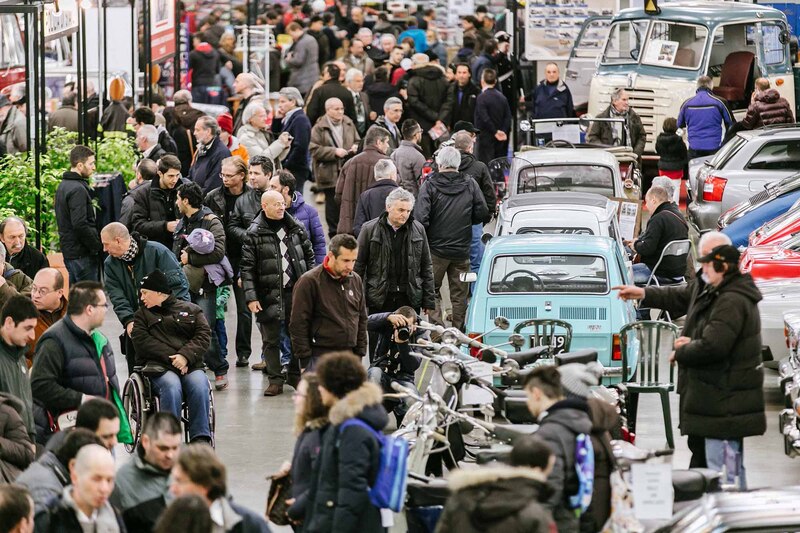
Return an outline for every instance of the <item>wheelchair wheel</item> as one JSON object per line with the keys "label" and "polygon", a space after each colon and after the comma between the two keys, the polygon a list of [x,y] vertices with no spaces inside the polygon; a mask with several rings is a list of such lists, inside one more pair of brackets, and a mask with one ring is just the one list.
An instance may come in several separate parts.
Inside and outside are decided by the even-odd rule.
{"label": "wheelchair wheel", "polygon": [[212,388],[209,383],[209,425],[211,436],[211,445],[214,449],[216,445],[215,435],[215,431],[216,415],[215,409],[214,396]]}
{"label": "wheelchair wheel", "polygon": [[145,385],[140,375],[133,373],[126,382],[123,391],[123,406],[127,415],[133,439],[133,443],[123,445],[128,453],[133,453],[140,441],[146,412],[144,393],[145,389]]}

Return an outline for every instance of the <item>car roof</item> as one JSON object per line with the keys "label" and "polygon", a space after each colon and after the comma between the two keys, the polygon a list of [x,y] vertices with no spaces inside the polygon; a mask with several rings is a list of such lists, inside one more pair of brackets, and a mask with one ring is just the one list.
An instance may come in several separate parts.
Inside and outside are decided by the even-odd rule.
{"label": "car roof", "polygon": [[592,207],[596,207],[605,210],[609,202],[608,198],[598,194],[566,191],[568,192],[542,192],[528,193],[520,195],[512,195],[505,202],[506,208],[535,207],[541,207],[561,205],[568,205]]}
{"label": "car roof", "polygon": [[514,159],[534,165],[542,164],[565,163],[596,164],[603,164],[618,169],[619,163],[615,156],[603,149],[589,148],[549,148],[543,149],[530,150],[516,153]]}
{"label": "car roof", "polygon": [[757,138],[770,140],[787,138],[792,139],[800,139],[800,125],[796,124],[784,124],[760,128],[753,130],[747,130],[737,133],[749,141]]}
{"label": "car roof", "polygon": [[777,19],[785,19],[785,15],[780,11],[767,6],[738,2],[734,5],[730,2],[694,0],[690,1],[663,2],[659,7],[661,12],[658,16],[648,16],[641,7],[621,10],[614,20],[620,20],[644,18],[652,18],[657,21],[666,19],[694,23],[700,22],[714,25],[718,23],[733,23],[752,20],[756,18]]}
{"label": "car roof", "polygon": [[580,235],[548,235],[525,234],[517,235],[498,236],[490,240],[484,254],[533,253],[576,253],[598,255],[612,255],[617,244],[611,237]]}

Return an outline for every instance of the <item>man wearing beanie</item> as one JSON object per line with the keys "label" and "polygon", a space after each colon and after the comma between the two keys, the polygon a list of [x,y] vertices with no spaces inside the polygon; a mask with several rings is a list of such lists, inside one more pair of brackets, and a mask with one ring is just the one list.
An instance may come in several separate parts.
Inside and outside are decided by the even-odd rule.
{"label": "man wearing beanie", "polygon": [[167,277],[161,270],[154,270],[141,281],[141,295],[142,305],[134,316],[134,324],[131,336],[137,355],[136,364],[162,368],[164,373],[150,378],[160,398],[160,410],[172,413],[180,420],[182,403],[185,398],[188,405],[190,442],[211,442],[211,433],[209,423],[209,383],[204,371],[204,355],[211,343],[211,330],[200,307],[190,302],[177,299],[171,292]]}
{"label": "man wearing beanie", "polygon": [[249,160],[249,155],[245,146],[240,143],[237,137],[233,135],[233,119],[231,115],[227,113],[222,113],[216,118],[220,129],[220,140],[229,150],[232,156],[240,156],[245,163]]}

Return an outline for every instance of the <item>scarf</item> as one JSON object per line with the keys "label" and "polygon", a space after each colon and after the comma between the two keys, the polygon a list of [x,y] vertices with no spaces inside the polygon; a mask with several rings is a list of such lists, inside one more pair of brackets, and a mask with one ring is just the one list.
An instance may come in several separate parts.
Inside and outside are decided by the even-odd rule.
{"label": "scarf", "polygon": [[[610,123],[612,129],[613,139],[612,146],[619,146],[622,142],[622,123],[617,122]],[[620,113],[616,111],[612,104],[610,107],[610,112],[609,114],[610,118],[624,118],[627,122],[628,116],[628,112]]]}
{"label": "scarf", "polygon": [[328,122],[334,142],[339,148],[344,148],[343,137],[343,121],[340,121],[338,125],[333,123],[333,121],[327,116],[325,117]]}
{"label": "scarf", "polygon": [[120,259],[125,262],[132,262],[135,258],[138,252],[139,247],[135,239],[131,238],[131,243],[127,251],[122,255]]}

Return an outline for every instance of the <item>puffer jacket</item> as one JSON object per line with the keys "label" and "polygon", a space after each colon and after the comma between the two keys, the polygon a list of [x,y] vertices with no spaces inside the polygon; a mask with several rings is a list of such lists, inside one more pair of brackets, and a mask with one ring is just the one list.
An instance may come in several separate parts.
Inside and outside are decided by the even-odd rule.
{"label": "puffer jacket", "polygon": [[781,97],[779,92],[775,89],[768,89],[757,94],[754,101],[748,108],[745,117],[742,121],[742,125],[747,129],[753,129],[769,125],[794,123],[794,116],[789,103],[785,98]]}
{"label": "puffer jacket", "polygon": [[95,209],[92,203],[93,192],[87,180],[75,172],[68,171],[63,174],[62,182],[57,187],[55,198],[55,211],[61,249],[65,259],[75,259],[99,254],[103,248],[96,225],[96,218]]}
{"label": "puffer jacket", "polygon": [[477,160],[473,154],[461,152],[461,162],[459,166],[459,171],[464,177],[468,176],[474,179],[479,186],[484,197],[489,212],[486,219],[482,222],[488,223],[496,210],[497,200],[494,184],[486,164],[481,161]]}
{"label": "puffer jacket", "polygon": [[173,189],[161,189],[159,178],[155,177],[149,182],[145,182],[129,193],[133,198],[134,202],[129,230],[137,232],[145,236],[151,241],[158,242],[169,249],[173,247],[173,233],[167,230],[167,223],[178,219],[180,215],[175,204],[177,197],[177,190],[180,185],[190,183],[186,178],[180,178]]}
{"label": "puffer jacket", "polygon": [[134,325],[131,336],[136,355],[136,365],[143,365],[149,362],[158,363],[177,373],[178,371],[172,364],[170,356],[177,354],[184,356],[187,360],[190,371],[204,368],[204,356],[211,342],[211,329],[201,309],[198,305],[169,296],[160,306],[148,308],[143,305],[134,314]]}
{"label": "puffer jacket", "polygon": [[189,179],[199,185],[206,194],[215,188],[222,186],[222,180],[220,176],[222,160],[231,156],[229,149],[224,145],[218,137],[214,137],[209,145],[202,150],[198,147],[193,164],[189,172]]}
{"label": "puffer jacket", "polygon": [[717,150],[722,142],[724,130],[733,124],[733,119],[725,101],[715,95],[708,89],[703,87],[697,89],[695,96],[687,100],[682,104],[678,117],[678,128],[687,128],[688,145],[691,150]]}
{"label": "puffer jacket", "polygon": [[484,197],[474,179],[466,178],[459,172],[454,171],[436,172],[422,184],[414,211],[414,216],[426,229],[431,253],[436,256],[457,260],[469,258],[472,239],[472,225],[482,223],[488,216],[488,211]]}
{"label": "puffer jacket", "polygon": [[251,188],[245,183],[241,195],[232,195],[226,187],[222,186],[211,191],[207,194],[204,200],[204,204],[222,221],[225,230],[226,240],[226,254],[235,270],[238,269],[238,264],[241,257],[241,248],[244,242],[237,239],[237,235],[230,232],[230,222],[235,206],[237,200]]}
{"label": "puffer jacket", "polygon": [[681,335],[691,338],[691,342],[677,349],[675,354],[679,369],[677,390],[680,395],[680,428],[682,434],[715,439],[734,439],[763,434],[766,430],[765,406],[763,388],[762,348],[760,315],[757,306],[762,297],[751,276],[735,269],[726,275],[721,284],[715,288],[704,283],[699,275],[685,286],[656,288],[647,287],[641,305],[668,310],[674,316],[687,315]]}
{"label": "puffer jacket", "polygon": [[360,419],[379,432],[388,424],[388,416],[382,405],[382,389],[371,383],[364,383],[361,387],[347,394],[332,407],[329,415],[331,426],[324,434],[321,449],[309,494],[309,499],[303,531],[309,533],[383,533],[380,510],[371,504],[368,495],[369,487],[374,483],[380,462],[380,445],[373,433],[360,426],[351,426],[343,430],[339,427],[346,421],[353,418]]}
{"label": "puffer jacket", "polygon": [[448,91],[448,83],[442,69],[437,66],[431,65],[410,71],[411,76],[408,84],[407,93],[408,117],[416,120],[426,133],[438,120],[446,121],[447,119],[444,109]]}
{"label": "puffer jacket", "polygon": [[291,206],[287,206],[286,211],[302,224],[311,242],[314,253],[315,260],[315,264],[321,264],[326,254],[326,246],[325,235],[319,215],[316,209],[306,204],[303,196],[299,192],[295,191],[292,201]]}
{"label": "puffer jacket", "polygon": [[32,441],[22,417],[24,406],[20,400],[8,393],[0,392],[0,474],[3,482],[8,483],[14,482],[19,475],[34,461],[35,455],[32,446]]}
{"label": "puffer jacket", "polygon": [[188,283],[183,271],[174,254],[168,249],[159,243],[148,241],[146,237],[133,233],[130,238],[136,240],[138,247],[137,253],[132,262],[127,262],[109,255],[104,261],[105,288],[115,313],[124,327],[133,319],[134,315],[140,304],[140,284],[143,278],[157,269],[161,270],[166,276],[173,294],[178,298],[187,301],[189,300]]}
{"label": "puffer jacket", "polygon": [[335,188],[342,167],[347,159],[337,157],[334,151],[338,148],[349,150],[353,144],[358,144],[360,137],[353,121],[347,116],[343,117],[343,139],[342,146],[337,146],[331,131],[330,124],[326,116],[322,116],[317,121],[311,131],[309,150],[311,155],[315,178],[318,189],[326,189]]}
{"label": "puffer jacket", "polygon": [[[393,230],[388,224],[388,213],[383,213],[380,217],[365,224],[359,236],[358,255],[354,269],[364,281],[366,293],[367,305],[370,309],[375,309],[383,306],[389,291],[389,281],[386,276],[390,269]],[[433,309],[435,305],[435,297],[431,257],[425,229],[412,215],[405,224],[407,234],[403,250],[404,261],[407,267],[408,284],[404,289],[411,306],[415,308]]]}
{"label": "puffer jacket", "polygon": [[552,513],[559,532],[578,532],[579,520],[574,511],[569,508],[569,497],[577,493],[579,485],[575,464],[575,450],[577,434],[591,435],[592,423],[588,414],[588,407],[585,400],[577,399],[566,399],[553,404],[539,419],[540,427],[535,434],[551,447],[555,455],[555,464],[548,478],[548,483],[554,491],[545,504]]}
{"label": "puffer jacket", "polygon": [[[634,248],[641,257],[642,262],[646,264],[652,271],[657,264],[663,250],[670,241],[688,239],[688,226],[678,206],[670,201],[663,203],[656,208],[651,217],[646,228],[634,243]],[[686,270],[686,255],[676,256],[665,256],[659,267],[657,275],[661,277],[674,278],[683,276]]]}
{"label": "puffer jacket", "polygon": [[340,206],[339,223],[337,229],[337,233],[353,233],[353,226],[357,204],[361,194],[374,182],[374,168],[377,162],[383,159],[388,159],[375,145],[365,146],[361,153],[348,161],[342,168],[336,187],[336,200]]}
{"label": "puffer jacket", "polygon": [[436,533],[551,533],[554,529],[553,517],[544,504],[552,490],[548,487],[545,475],[539,470],[530,468],[502,466],[455,470],[448,479],[449,488],[453,491],[437,524]]}
{"label": "puffer jacket", "polygon": [[290,286],[284,289],[282,279],[284,271],[282,266],[283,258],[280,247],[281,242],[275,231],[269,226],[265,215],[261,213],[256,217],[248,231],[242,252],[241,271],[242,284],[247,302],[259,301],[263,310],[256,315],[257,321],[285,320],[290,316],[291,288],[303,274],[315,266],[314,253],[311,243],[302,225],[291,215],[284,213],[283,226],[291,243],[288,249],[292,270]]}
{"label": "puffer jacket", "polygon": [[656,138],[656,151],[659,156],[658,167],[659,170],[683,170],[688,162],[688,155],[686,145],[681,137],[675,133],[669,134],[663,132]]}
{"label": "puffer jacket", "polygon": [[242,195],[238,197],[235,203],[233,211],[230,216],[227,227],[225,229],[226,235],[230,235],[234,242],[244,243],[247,232],[256,216],[262,211],[261,204],[261,197],[265,191],[258,190],[248,187]]}

